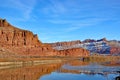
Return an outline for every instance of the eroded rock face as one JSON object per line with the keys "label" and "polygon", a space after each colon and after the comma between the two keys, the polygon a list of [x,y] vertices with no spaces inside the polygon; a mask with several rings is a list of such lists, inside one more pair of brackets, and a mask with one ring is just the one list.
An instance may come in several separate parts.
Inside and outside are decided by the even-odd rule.
{"label": "eroded rock face", "polygon": [[110,41],[105,38],[102,39],[98,40],[91,39],[87,39],[81,42],[79,41],[64,42],[62,42],[52,43],[51,45],[54,49],[59,50],[63,50],[75,48],[83,48],[89,50],[91,54],[95,54],[93,53],[97,54],[95,53],[101,54],[114,55],[114,54],[117,55],[115,54],[120,55],[120,42],[115,40],[112,40]]}
{"label": "eroded rock face", "polygon": [[7,27],[12,26],[4,19],[0,19],[0,27]]}
{"label": "eroded rock face", "polygon": [[63,42],[61,42],[51,43],[52,47],[59,46],[71,46],[76,44],[80,44],[82,42],[79,40],[77,40],[75,41]]}
{"label": "eroded rock face", "polygon": [[[2,48],[1,53],[3,53],[2,49],[3,50],[4,48],[4,54],[10,52],[8,53],[13,53],[12,57],[13,55],[18,56],[16,55],[21,56],[21,55],[30,56],[70,56],[68,55],[73,56],[88,56],[89,54],[90,53],[86,50],[80,48],[78,49],[70,49],[61,51],[55,50],[52,48],[50,44],[45,44],[38,40],[38,38],[36,34],[34,34],[30,31],[19,29],[13,26],[6,21],[7,20],[0,19],[0,48]],[[65,43],[62,45],[70,45],[78,43],[80,43],[80,41],[76,41],[78,42]]]}
{"label": "eroded rock face", "polygon": [[118,54],[120,55],[120,47],[111,47],[111,51],[110,49],[111,54],[115,55]]}
{"label": "eroded rock face", "polygon": [[89,56],[89,51],[81,48],[74,48],[72,49],[60,50],[58,51],[57,55],[64,56],[76,56],[76,55],[80,57],[85,56],[83,57]]}
{"label": "eroded rock face", "polygon": [[18,53],[22,55],[31,55],[38,56],[43,55],[42,53],[48,52],[49,50],[49,52],[53,50],[53,49],[49,47],[51,46],[44,45],[40,40],[39,42],[38,38],[36,34],[34,34],[30,31],[19,29],[15,27],[10,24],[5,20],[0,20],[0,46],[6,50],[8,51],[6,52],[14,53]]}
{"label": "eroded rock face", "polygon": [[39,46],[41,43],[38,39],[37,35],[36,35],[29,31],[25,30],[23,30],[15,28],[8,23],[7,22],[6,20],[2,20],[4,21],[0,20],[1,23],[0,24],[1,25],[0,28],[0,38],[1,36],[0,41],[0,45],[3,46],[31,46],[29,47],[34,46]]}
{"label": "eroded rock face", "polygon": [[111,48],[110,49],[110,53],[113,55],[120,55],[120,41],[114,40],[110,40],[112,41],[107,41],[107,43]]}

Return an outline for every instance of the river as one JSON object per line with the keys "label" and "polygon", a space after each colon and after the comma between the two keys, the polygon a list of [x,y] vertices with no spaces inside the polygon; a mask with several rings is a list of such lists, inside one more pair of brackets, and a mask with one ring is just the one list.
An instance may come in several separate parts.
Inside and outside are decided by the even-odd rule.
{"label": "river", "polygon": [[[116,80],[120,80],[120,78],[118,79],[116,78],[119,77],[120,77],[120,64],[119,62],[85,62],[78,60],[70,60],[72,61],[68,61],[60,63],[53,63],[32,65],[26,66],[28,65],[17,66],[7,67],[9,66],[0,66],[1,67],[2,67],[1,69],[0,67],[0,80]],[[4,67],[6,68],[2,68]]]}

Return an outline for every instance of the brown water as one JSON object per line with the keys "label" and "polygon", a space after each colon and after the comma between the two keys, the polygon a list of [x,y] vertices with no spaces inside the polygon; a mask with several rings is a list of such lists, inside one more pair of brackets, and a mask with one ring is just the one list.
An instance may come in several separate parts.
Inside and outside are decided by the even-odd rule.
{"label": "brown water", "polygon": [[0,66],[0,80],[115,80],[116,77],[120,75],[119,74],[117,71],[120,71],[120,66],[119,62],[106,62],[102,63],[94,62],[95,63],[89,62],[85,62],[77,60],[73,60],[75,61],[71,61],[64,63],[60,63],[48,64],[34,65],[28,66],[24,65],[20,66]]}

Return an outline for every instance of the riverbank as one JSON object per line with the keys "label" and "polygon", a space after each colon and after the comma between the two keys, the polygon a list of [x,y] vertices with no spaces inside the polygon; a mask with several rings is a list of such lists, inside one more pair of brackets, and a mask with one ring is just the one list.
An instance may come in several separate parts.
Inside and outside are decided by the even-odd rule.
{"label": "riverbank", "polygon": [[120,56],[108,56],[98,55],[100,56],[95,55],[94,56],[90,56],[89,59],[91,61],[101,62],[112,61],[120,61]]}
{"label": "riverbank", "polygon": [[6,58],[0,58],[0,66],[13,65],[34,65],[43,64],[58,63],[66,61],[74,60],[78,59],[77,60],[87,61],[92,62],[103,62],[116,61],[120,62],[120,56],[97,56],[93,55],[95,56],[83,57],[74,57],[70,56],[64,57],[41,57],[37,58],[31,57],[27,58],[29,57],[23,58],[11,58],[13,59],[9,58],[4,59]]}
{"label": "riverbank", "polygon": [[16,61],[18,60],[12,61],[4,61],[0,62],[0,69],[4,69],[17,68],[31,66],[43,65],[47,65],[50,64],[48,65],[52,64],[56,64],[60,63],[58,64],[62,63],[62,60],[58,59],[47,59],[43,58],[45,59],[40,60],[42,59],[37,60],[39,59],[34,60],[36,59],[32,60],[25,60],[27,61],[23,60],[20,60]]}

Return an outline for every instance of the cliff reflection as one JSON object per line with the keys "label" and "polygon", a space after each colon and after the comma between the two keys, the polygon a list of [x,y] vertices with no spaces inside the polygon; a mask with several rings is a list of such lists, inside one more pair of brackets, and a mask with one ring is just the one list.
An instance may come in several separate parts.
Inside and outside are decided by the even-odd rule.
{"label": "cliff reflection", "polygon": [[59,64],[55,63],[53,64],[48,64],[33,66],[19,68],[5,69],[0,70],[0,80],[38,80],[39,77],[46,74],[50,74],[52,71],[56,71],[55,70],[60,68],[61,66],[60,62]]}
{"label": "cliff reflection", "polygon": [[72,61],[62,66],[62,68],[58,70],[58,73],[68,73],[79,74],[84,73],[82,74],[92,75],[96,75],[97,74],[105,76],[109,74],[116,74],[120,73],[120,66],[119,68],[120,65],[118,61],[112,62],[103,62],[105,63],[98,62],[92,63],[94,62],[87,62],[76,60],[74,61]]}
{"label": "cliff reflection", "polygon": [[[115,66],[117,65],[116,62],[104,62],[104,63],[98,62],[92,63],[94,62],[86,62],[78,60],[72,60],[68,62],[67,62],[54,72],[51,73],[47,75],[45,75],[39,78],[41,79],[38,80],[120,80],[119,76],[120,68],[119,66]],[[110,64],[109,63],[111,64],[109,65],[113,64],[115,65],[109,66],[105,66],[105,63]]]}
{"label": "cliff reflection", "polygon": [[74,60],[72,61],[71,61],[68,63],[72,66],[82,66],[89,65],[90,62],[86,61]]}
{"label": "cliff reflection", "polygon": [[[24,65],[18,68],[19,67],[14,67],[6,69],[4,68],[0,68],[0,80],[49,80],[49,77],[51,78],[51,80],[52,80],[51,76],[52,77],[56,78],[53,80],[71,80],[67,78],[72,77],[70,76],[71,75],[74,77],[75,76],[71,74],[73,74],[80,76],[76,79],[74,80],[79,80],[80,77],[82,77],[82,75],[88,76],[89,78],[89,75],[94,77],[95,76],[101,75],[99,76],[102,77],[107,77],[111,76],[108,74],[112,74],[116,75],[112,77],[114,77],[114,79],[118,79],[119,77],[120,68],[118,64],[118,62],[105,62],[100,64],[99,62],[91,63],[93,62],[86,62],[78,60],[72,60],[68,61],[59,63],[45,64],[34,65],[26,66]],[[65,79],[60,79],[59,78],[60,75],[64,78],[65,76]],[[67,76],[68,74],[66,73],[70,73],[70,74],[69,76]],[[42,79],[40,78],[43,77]],[[61,73],[59,74],[57,73]],[[46,76],[50,76],[48,77]],[[63,73],[65,74],[62,74]],[[43,79],[44,78],[46,79]]]}

